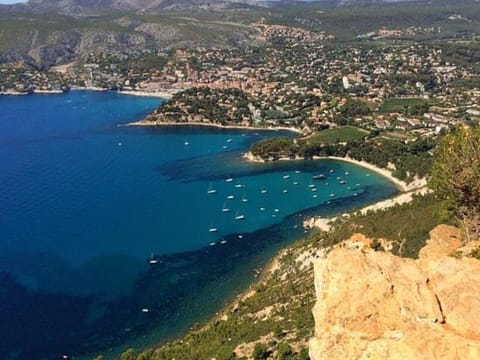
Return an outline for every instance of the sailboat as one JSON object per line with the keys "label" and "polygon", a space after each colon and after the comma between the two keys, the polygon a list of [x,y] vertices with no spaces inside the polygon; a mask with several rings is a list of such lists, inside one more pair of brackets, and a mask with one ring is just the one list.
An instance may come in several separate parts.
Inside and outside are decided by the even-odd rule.
{"label": "sailboat", "polygon": [[248,200],[245,195],[246,194],[244,194],[241,200],[243,202],[248,202]]}
{"label": "sailboat", "polygon": [[148,264],[154,265],[160,262],[160,260],[156,257],[155,256],[152,251],[148,261],[150,263]]}
{"label": "sailboat", "polygon": [[219,231],[218,230],[218,228],[217,228],[212,225],[210,226],[208,231],[212,233],[215,232]]}
{"label": "sailboat", "polygon": [[239,213],[239,212],[238,210],[235,216],[235,219],[238,220],[243,220],[245,219],[245,215]]}
{"label": "sailboat", "polygon": [[232,182],[233,180],[233,178],[228,178],[227,177],[226,182]]}
{"label": "sailboat", "polygon": [[211,182],[209,185],[209,187],[207,191],[208,194],[214,194],[218,191],[215,189],[213,189],[212,184]]}
{"label": "sailboat", "polygon": [[264,194],[269,193],[267,192],[269,191],[264,188],[261,189],[261,194]]}
{"label": "sailboat", "polygon": [[222,207],[222,212],[229,212],[231,211],[229,207],[228,209],[226,206],[226,203],[224,203]]}

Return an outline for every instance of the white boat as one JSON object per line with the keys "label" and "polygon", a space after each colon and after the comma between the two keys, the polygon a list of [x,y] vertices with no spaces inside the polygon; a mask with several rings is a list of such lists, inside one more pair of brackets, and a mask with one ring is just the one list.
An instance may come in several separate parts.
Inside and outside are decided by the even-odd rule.
{"label": "white boat", "polygon": [[290,175],[285,175],[284,174],[283,179],[289,179],[290,177]]}
{"label": "white boat", "polygon": [[238,238],[241,239],[243,238],[243,235],[238,235]]}
{"label": "white boat", "polygon": [[308,187],[313,188],[315,188],[315,185],[313,184],[309,184]]}
{"label": "white boat", "polygon": [[217,232],[218,230],[218,228],[214,226],[214,223],[213,222],[211,223],[210,224],[208,231],[212,233]]}
{"label": "white boat", "polygon": [[354,197],[355,196],[359,195],[357,193],[353,193]]}
{"label": "white boat", "polygon": [[335,171],[332,169],[330,169],[329,172],[332,173]]}
{"label": "white boat", "polygon": [[348,176],[349,174],[348,170],[347,172],[346,170],[345,175]]}
{"label": "white boat", "polygon": [[153,253],[152,252],[148,260],[149,264],[154,265],[159,263],[160,261],[159,259],[155,257]]}
{"label": "white boat", "polygon": [[244,194],[241,200],[243,202],[248,202],[248,200],[245,195],[246,194]]}
{"label": "white boat", "polygon": [[301,172],[298,170],[295,171],[296,175],[297,174]]}
{"label": "white boat", "polygon": [[235,219],[238,220],[243,220],[245,219],[245,215],[241,214],[239,214],[238,210],[235,216]]}
{"label": "white boat", "polygon": [[227,198],[228,199],[230,200],[235,198],[234,195],[228,195]]}
{"label": "white boat", "polygon": [[246,186],[242,184],[236,184],[235,187],[238,188],[243,188]]}
{"label": "white boat", "polygon": [[227,149],[228,147],[229,146],[225,145],[224,144],[223,149]]}
{"label": "white boat", "polygon": [[118,142],[118,146],[122,146],[122,142]]}
{"label": "white boat", "polygon": [[261,206],[260,211],[265,211],[265,209],[266,208],[262,207]]}
{"label": "white boat", "polygon": [[148,308],[144,308],[143,307],[142,312],[147,313],[150,311]]}
{"label": "white boat", "polygon": [[213,246],[217,243],[213,242],[212,242],[208,245]]}
{"label": "white boat", "polygon": [[267,190],[263,188],[261,190],[261,194],[265,194],[268,193],[268,190]]}
{"label": "white boat", "polygon": [[228,143],[232,142],[232,139],[227,139],[227,143]]}
{"label": "white boat", "polygon": [[223,240],[219,243],[224,244],[228,242],[225,240]]}
{"label": "white boat", "polygon": [[312,188],[311,190],[312,192],[316,192],[317,190],[317,188]]}
{"label": "white boat", "polygon": [[226,182],[232,182],[233,180],[233,178],[228,178],[227,177]]}
{"label": "white boat", "polygon": [[230,212],[231,210],[231,209],[226,207],[226,203],[224,203],[222,207],[222,212]]}
{"label": "white boat", "polygon": [[319,196],[316,194],[315,194],[311,197],[316,198]]}
{"label": "white boat", "polygon": [[336,194],[332,193],[331,192],[330,197],[335,197],[335,195]]}
{"label": "white boat", "polygon": [[298,181],[294,181],[293,183],[294,185],[298,185]]}
{"label": "white boat", "polygon": [[212,184],[211,182],[207,191],[208,194],[214,194],[218,191],[215,189],[213,189]]}
{"label": "white boat", "polygon": [[186,140],[184,143],[185,146],[188,146],[189,144],[188,140],[187,142]]}
{"label": "white boat", "polygon": [[284,188],[283,193],[288,193],[288,191],[289,190],[285,189]]}
{"label": "white boat", "polygon": [[279,212],[281,210],[277,209],[274,209],[275,212]]}

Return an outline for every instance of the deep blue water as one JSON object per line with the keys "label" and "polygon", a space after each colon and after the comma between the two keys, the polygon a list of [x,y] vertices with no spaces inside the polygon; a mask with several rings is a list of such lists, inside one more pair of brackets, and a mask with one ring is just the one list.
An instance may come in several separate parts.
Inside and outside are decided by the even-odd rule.
{"label": "deep blue water", "polygon": [[[278,249],[302,236],[301,222],[305,216],[315,214],[332,215],[394,195],[396,188],[382,177],[350,164],[334,161],[284,162],[262,165],[245,163],[240,156],[253,142],[278,133],[211,129],[190,127],[170,128],[120,127],[116,125],[140,119],[160,104],[162,100],[121,95],[115,93],[72,92],[62,95],[39,95],[0,98],[0,358],[25,359],[57,358],[62,354],[108,354],[131,345],[141,347],[179,334],[193,324],[209,317],[226,301],[252,281],[254,274]],[[315,181],[311,176],[320,173],[327,175],[327,180]],[[158,263],[148,264],[152,254]],[[244,214],[244,221],[234,218]]]}

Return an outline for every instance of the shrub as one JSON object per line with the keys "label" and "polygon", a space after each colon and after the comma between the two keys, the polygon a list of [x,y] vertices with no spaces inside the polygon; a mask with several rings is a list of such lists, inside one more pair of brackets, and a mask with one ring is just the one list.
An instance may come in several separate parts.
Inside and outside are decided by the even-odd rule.
{"label": "shrub", "polygon": [[432,174],[430,185],[438,197],[442,200],[445,212],[455,218],[463,229],[466,242],[480,237],[480,128],[472,129],[459,128],[454,132],[446,136],[440,143],[436,151],[436,157],[432,169]]}

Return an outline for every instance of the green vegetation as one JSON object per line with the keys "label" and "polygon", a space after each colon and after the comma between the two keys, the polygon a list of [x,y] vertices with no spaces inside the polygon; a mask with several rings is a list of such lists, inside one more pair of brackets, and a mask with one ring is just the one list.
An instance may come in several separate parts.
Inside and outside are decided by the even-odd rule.
{"label": "green vegetation", "polygon": [[[355,215],[345,222],[340,221],[333,233],[328,235],[325,244],[332,245],[347,238],[356,232],[360,232],[371,238],[392,240],[393,246],[392,252],[397,255],[404,257],[414,258],[418,257],[419,250],[424,246],[427,239],[429,231],[444,220],[440,216],[438,200],[432,195],[421,197],[415,199],[410,203],[406,205],[400,205],[381,211],[371,211],[364,215]],[[380,246],[375,250],[381,250]]]}
{"label": "green vegetation", "polygon": [[[251,113],[249,108],[249,104],[254,101],[246,93],[239,89],[213,89],[206,87],[192,88],[179,93],[175,94],[171,100],[159,107],[153,120],[181,122],[193,121],[200,122],[208,122],[225,125],[233,123],[240,123],[245,120],[250,123],[251,119]],[[147,120],[152,120],[148,117]]]}
{"label": "green vegetation", "polygon": [[429,103],[425,100],[421,98],[392,98],[384,101],[379,110],[380,113],[403,113],[411,115],[421,115],[428,111]]}
{"label": "green vegetation", "polygon": [[308,138],[309,143],[314,144],[330,144],[334,143],[343,142],[359,141],[363,139],[368,135],[367,131],[356,127],[350,126],[345,126],[341,127],[328,129],[314,133],[311,137]]}
{"label": "green vegetation", "polygon": [[382,168],[387,168],[389,164],[394,166],[392,173],[395,177],[408,182],[413,181],[414,177],[425,177],[429,173],[432,161],[431,150],[435,147],[436,141],[431,139],[418,139],[412,142],[390,139],[373,139],[366,141],[349,141],[344,144],[340,143],[325,143],[316,141],[323,131],[308,138],[301,139],[279,138],[267,139],[253,145],[250,150],[252,154],[266,160],[275,160],[282,157],[293,158],[297,156],[307,159],[311,159],[315,156],[323,157],[332,156],[344,157],[348,156],[354,159],[368,162]]}
{"label": "green vegetation", "polygon": [[209,359],[226,360],[252,357],[256,359],[285,359],[308,360],[307,342],[313,334],[314,322],[311,312],[315,299],[314,293],[313,270],[311,265],[303,265],[299,258],[313,257],[318,249],[334,245],[359,232],[376,239],[383,238],[393,242],[393,252],[401,256],[415,258],[428,237],[428,232],[440,222],[437,214],[438,202],[433,195],[415,198],[413,202],[364,215],[356,214],[347,219],[338,220],[330,232],[315,232],[281,252],[276,270],[265,273],[258,283],[252,286],[249,296],[242,297],[224,310],[220,316],[214,319],[201,329],[192,331],[183,338],[169,342],[156,349],[150,349],[136,354],[130,349],[123,355],[125,359],[148,360],[180,359],[184,360]]}
{"label": "green vegetation", "polygon": [[432,178],[430,184],[436,194],[442,201],[445,210],[448,215],[452,215],[462,227],[464,231],[465,240],[468,241],[480,238],[480,128],[466,129],[462,127],[445,137],[440,143],[435,154],[435,160],[432,170]]}

